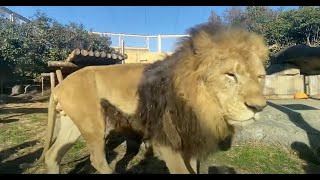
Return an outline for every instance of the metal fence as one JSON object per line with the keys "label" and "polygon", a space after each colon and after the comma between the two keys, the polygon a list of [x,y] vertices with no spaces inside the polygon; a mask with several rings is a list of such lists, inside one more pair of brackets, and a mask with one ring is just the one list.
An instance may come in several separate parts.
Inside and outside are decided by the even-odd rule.
{"label": "metal fence", "polygon": [[148,35],[126,34],[116,33],[102,32],[91,32],[89,33],[97,34],[101,36],[109,36],[111,39],[112,43],[112,47],[121,47],[121,43],[123,40],[125,48],[136,49],[146,49],[150,51],[151,52],[172,52],[175,47],[174,46],[180,38],[184,37],[188,37],[190,35]]}
{"label": "metal fence", "polygon": [[12,22],[17,23],[21,23],[30,22],[30,20],[19,14],[13,11],[12,11],[5,7],[0,6],[0,16],[7,19]]}

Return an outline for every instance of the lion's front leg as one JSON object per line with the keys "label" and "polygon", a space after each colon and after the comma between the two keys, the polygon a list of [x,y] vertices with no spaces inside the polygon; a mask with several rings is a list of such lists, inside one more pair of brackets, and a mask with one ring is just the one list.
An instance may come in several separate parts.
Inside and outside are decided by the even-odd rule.
{"label": "lion's front leg", "polygon": [[[190,159],[189,163],[191,167],[194,172],[192,173],[197,174],[201,173],[200,172],[199,168],[200,169],[200,168],[199,166],[198,168],[198,162],[195,158],[191,158],[191,161]],[[200,167],[200,163],[199,165]]]}
{"label": "lion's front leg", "polygon": [[164,160],[168,169],[169,169],[170,174],[190,174],[190,173],[185,164],[185,162],[181,154],[178,152],[173,151],[171,147],[159,145],[153,143],[153,147],[155,156],[162,160]]}

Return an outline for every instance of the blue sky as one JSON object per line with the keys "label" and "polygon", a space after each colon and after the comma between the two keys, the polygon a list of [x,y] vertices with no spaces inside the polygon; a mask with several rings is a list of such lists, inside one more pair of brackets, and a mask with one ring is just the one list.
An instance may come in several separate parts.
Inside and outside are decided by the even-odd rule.
{"label": "blue sky", "polygon": [[[152,35],[165,34],[185,34],[187,29],[197,24],[206,22],[212,10],[216,11],[220,15],[222,15],[226,8],[231,6],[8,6],[6,7],[28,18],[31,18],[37,10],[46,13],[49,17],[54,19],[63,24],[67,24],[70,22],[82,23],[86,29],[101,32],[108,32],[134,34]],[[137,46],[144,44],[144,40],[130,38],[125,39],[126,45],[133,46]],[[175,39],[163,39],[163,47],[164,51],[172,50]],[[151,49],[155,50],[156,39],[150,41]],[[115,46],[116,40],[112,38]],[[295,8],[293,7],[285,7],[288,8]]]}

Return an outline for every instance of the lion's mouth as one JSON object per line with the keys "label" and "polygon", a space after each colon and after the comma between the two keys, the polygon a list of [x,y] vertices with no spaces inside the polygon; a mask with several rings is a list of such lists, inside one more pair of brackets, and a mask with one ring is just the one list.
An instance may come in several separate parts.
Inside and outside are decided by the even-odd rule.
{"label": "lion's mouth", "polygon": [[227,119],[229,120],[227,121],[241,122],[251,121],[254,120],[252,121],[257,120],[253,117],[248,119],[242,120]]}
{"label": "lion's mouth", "polygon": [[260,112],[257,112],[249,111],[245,114],[243,114],[236,116],[225,116],[225,120],[229,123],[227,124],[233,125],[237,125],[244,126],[252,123],[260,119]]}
{"label": "lion's mouth", "polygon": [[234,125],[243,125],[241,126],[246,125],[247,125],[252,123],[256,121],[256,119],[254,118],[249,118],[251,119],[244,120],[238,121],[240,120],[235,120],[229,119],[227,120],[229,124]]}

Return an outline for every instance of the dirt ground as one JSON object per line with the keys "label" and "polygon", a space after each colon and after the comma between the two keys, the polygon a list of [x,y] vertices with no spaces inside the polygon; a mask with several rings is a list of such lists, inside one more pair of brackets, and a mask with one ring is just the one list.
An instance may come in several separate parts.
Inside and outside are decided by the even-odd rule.
{"label": "dirt ground", "polygon": [[[15,99],[11,102],[0,105],[0,174],[39,174],[46,173],[44,164],[30,169],[20,169],[19,164],[34,161],[41,155],[46,126],[47,114],[47,105],[49,94],[47,91],[43,97],[40,93],[33,95],[26,100],[19,101]],[[220,155],[209,157],[209,160],[202,163],[200,171],[202,174],[213,173],[225,173],[229,174],[240,173],[305,173],[302,168],[304,163],[300,160],[291,152],[275,150],[276,151],[260,148],[251,148],[246,147],[236,147],[229,153],[220,153]],[[122,136],[114,134],[106,144],[107,150],[106,157],[112,168],[118,173],[141,174],[167,174],[168,171],[164,163],[146,152],[144,146],[138,143],[134,137]],[[92,174],[97,173],[90,163],[87,150],[84,141],[80,138],[76,144],[68,152],[62,162],[62,173],[67,174],[82,174],[87,173]],[[276,157],[267,165],[259,162],[264,162],[271,157]],[[274,164],[287,167],[281,171]],[[258,162],[256,168],[252,170],[252,163]],[[278,158],[273,154],[279,154]],[[258,155],[255,158],[254,154]],[[259,160],[256,158],[263,158]]]}

